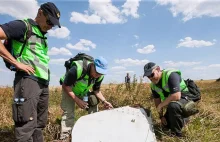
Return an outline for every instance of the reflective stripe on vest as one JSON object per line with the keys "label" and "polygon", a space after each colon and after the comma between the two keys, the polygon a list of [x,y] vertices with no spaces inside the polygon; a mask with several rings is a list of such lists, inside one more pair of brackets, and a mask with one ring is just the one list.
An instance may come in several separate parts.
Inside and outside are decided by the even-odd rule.
{"label": "reflective stripe on vest", "polygon": [[[84,75],[86,76],[82,79],[81,80],[77,80],[73,87],[72,86],[72,91],[73,91],[75,95],[82,97],[83,96],[93,87],[94,83],[93,81],[88,87],[89,76],[88,75]],[[79,79],[81,77],[83,70],[83,61],[73,61],[73,64],[72,62],[71,66],[76,65],[77,69],[77,79]],[[98,82],[102,80],[104,76],[103,75],[95,82]],[[65,78],[65,74],[62,78],[61,76],[61,81],[64,82]],[[92,63],[88,61],[87,63],[87,67],[89,63]]]}
{"label": "reflective stripe on vest", "polygon": [[[17,57],[17,61],[22,63],[30,65],[35,69],[35,73],[33,75],[37,77],[45,80],[49,80],[49,69],[48,65],[49,61],[49,57],[47,54],[48,50],[46,38],[41,32],[39,28],[37,26],[33,25],[31,25],[32,30],[32,34],[30,38],[28,40],[24,48],[20,57]],[[19,55],[23,43],[15,40],[12,40],[13,51],[14,51],[15,56]],[[28,20],[26,18],[24,21],[26,23],[26,27],[27,25]]]}
{"label": "reflective stripe on vest", "polygon": [[[163,93],[163,89],[164,90],[169,93],[170,93],[169,87],[168,85],[168,81],[169,77],[172,72],[176,72],[177,73],[181,76],[181,72],[178,70],[163,70],[162,73],[162,89],[156,86],[155,84],[151,83],[150,85],[152,90],[153,90],[159,94],[162,101],[164,101],[166,98]],[[181,79],[180,86],[181,93],[182,92],[187,92],[188,90],[188,88],[187,88],[185,83],[183,79]]]}

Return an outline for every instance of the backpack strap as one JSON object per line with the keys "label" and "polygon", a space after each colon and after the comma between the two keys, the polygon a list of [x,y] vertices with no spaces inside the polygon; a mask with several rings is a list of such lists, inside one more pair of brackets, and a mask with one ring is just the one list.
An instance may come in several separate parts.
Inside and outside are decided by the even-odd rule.
{"label": "backpack strap", "polygon": [[32,34],[32,28],[30,23],[25,21],[23,21],[26,25],[27,30],[26,30],[24,38],[24,42],[22,46],[21,50],[18,57],[20,57],[28,40],[31,36]]}
{"label": "backpack strap", "polygon": [[84,57],[83,60],[83,70],[81,76],[76,80],[81,80],[82,79],[86,76],[87,72],[87,67],[88,69],[87,62],[88,62]]}

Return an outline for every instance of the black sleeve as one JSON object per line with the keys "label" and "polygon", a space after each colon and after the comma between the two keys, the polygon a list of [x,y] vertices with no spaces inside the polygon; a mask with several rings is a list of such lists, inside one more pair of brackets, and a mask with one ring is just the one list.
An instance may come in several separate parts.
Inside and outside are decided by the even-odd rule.
{"label": "black sleeve", "polygon": [[181,77],[178,73],[174,72],[172,73],[171,73],[168,80],[168,84],[170,92],[170,94],[173,94],[177,92],[180,92],[180,87]]}
{"label": "black sleeve", "polygon": [[16,21],[12,21],[8,23],[2,24],[1,27],[5,33],[8,39],[12,39],[19,40],[24,38],[24,35],[26,31],[26,24],[21,20],[14,20]]}
{"label": "black sleeve", "polygon": [[101,86],[102,80],[103,82],[104,77],[98,82],[97,80],[100,78],[96,79],[95,85],[94,83],[93,87],[93,91],[99,91]]}
{"label": "black sleeve", "polygon": [[75,84],[75,83],[77,79],[77,67],[76,66],[72,66],[74,67],[70,67],[72,68],[67,72],[64,80],[64,84],[67,86],[71,86],[71,85]]}
{"label": "black sleeve", "polygon": [[152,97],[155,98],[160,98],[160,95],[155,91],[151,89],[152,93]]}

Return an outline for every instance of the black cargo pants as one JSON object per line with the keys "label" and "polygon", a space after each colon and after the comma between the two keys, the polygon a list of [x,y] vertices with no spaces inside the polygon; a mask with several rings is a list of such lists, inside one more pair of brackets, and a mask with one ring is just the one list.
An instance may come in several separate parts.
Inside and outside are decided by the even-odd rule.
{"label": "black cargo pants", "polygon": [[[181,108],[180,104],[179,104],[175,102],[170,102],[167,108],[166,112],[164,116],[165,117],[167,122],[167,126],[166,127],[172,130],[171,131],[171,132],[177,135],[181,134],[182,133],[181,131],[184,125],[184,121],[189,118],[184,118],[182,109]],[[182,98],[179,101],[183,104],[185,104],[189,101],[186,99]]]}
{"label": "black cargo pants", "polygon": [[46,125],[47,123],[48,111],[48,106],[49,92],[48,85],[44,85],[39,83],[38,82],[31,79],[16,75],[14,82],[14,95],[12,107],[13,111],[13,119],[15,123],[15,136],[16,142],[43,142],[43,129]]}

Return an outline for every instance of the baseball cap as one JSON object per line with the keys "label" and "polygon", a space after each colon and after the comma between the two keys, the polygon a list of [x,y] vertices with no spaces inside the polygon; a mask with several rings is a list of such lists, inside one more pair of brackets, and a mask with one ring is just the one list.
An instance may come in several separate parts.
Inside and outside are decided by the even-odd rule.
{"label": "baseball cap", "polygon": [[39,7],[48,15],[50,21],[53,23],[51,24],[58,25],[59,28],[61,28],[59,20],[60,16],[60,12],[58,8],[56,7],[54,3],[50,2],[48,2],[43,4]]}
{"label": "baseball cap", "polygon": [[147,63],[144,67],[144,73],[143,77],[146,76],[150,76],[152,74],[153,68],[154,70],[157,66],[155,63],[151,62]]}
{"label": "baseball cap", "polygon": [[95,67],[97,72],[101,74],[106,74],[107,73],[107,69],[108,63],[106,59],[101,56],[99,57],[97,57],[94,61]]}

